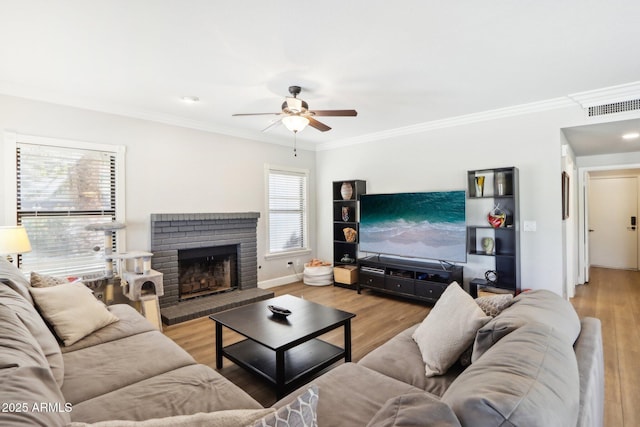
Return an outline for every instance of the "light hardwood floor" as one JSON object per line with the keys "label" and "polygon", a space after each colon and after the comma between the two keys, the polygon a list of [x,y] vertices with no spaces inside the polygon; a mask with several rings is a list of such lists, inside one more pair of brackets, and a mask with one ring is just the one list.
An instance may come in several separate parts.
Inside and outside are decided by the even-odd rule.
{"label": "light hardwood floor", "polygon": [[[636,328],[640,323],[640,272],[592,268],[590,284],[577,287],[576,296],[571,301],[580,316],[592,316],[600,318],[602,322],[605,360],[605,426],[640,426],[640,405],[636,404],[640,385],[640,365],[635,361],[640,360],[640,334]],[[428,314],[430,307],[416,302],[383,296],[366,291],[359,295],[354,291],[336,287],[318,287],[306,286],[300,282],[271,289],[278,295],[290,294],[355,313],[356,317],[352,320],[352,337],[353,361],[357,362],[367,353],[409,326],[419,322]],[[164,332],[187,351],[199,362],[215,368],[215,349],[214,322],[205,317],[164,328]],[[262,382],[225,359],[221,373],[246,391],[262,404],[267,406],[276,402],[275,394]],[[342,346],[342,328],[323,336],[325,340]],[[225,329],[225,344],[241,339],[238,335]]]}
{"label": "light hardwood floor", "polygon": [[599,268],[591,268],[589,284],[577,287],[576,296],[571,301],[580,316],[591,316],[599,318],[602,323],[605,366],[605,426],[640,426],[640,408],[638,397],[640,392],[640,334],[637,329],[640,324],[640,272]]}
{"label": "light hardwood floor", "polygon": [[[356,314],[351,324],[352,340],[352,361],[357,362],[366,354],[409,326],[423,320],[430,310],[430,306],[405,300],[391,298],[365,291],[359,295],[353,290],[330,286],[323,287],[307,286],[298,282],[291,284],[272,288],[276,296],[285,294],[289,294]],[[214,323],[208,317],[204,317],[164,328],[164,333],[192,355],[197,361],[215,369],[215,338]],[[225,359],[220,373],[245,390],[263,405],[268,406],[276,401],[275,393],[260,380]],[[339,346],[344,346],[343,327],[321,336],[325,340]],[[224,328],[224,344],[232,343],[242,338],[237,334]]]}

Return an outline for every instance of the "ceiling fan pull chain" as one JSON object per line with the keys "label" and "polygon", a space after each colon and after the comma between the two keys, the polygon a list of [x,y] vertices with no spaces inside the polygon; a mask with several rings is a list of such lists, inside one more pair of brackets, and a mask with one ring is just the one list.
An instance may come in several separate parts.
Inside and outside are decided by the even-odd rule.
{"label": "ceiling fan pull chain", "polygon": [[297,132],[294,132],[294,157],[297,157],[297,147],[296,149],[297,143]]}

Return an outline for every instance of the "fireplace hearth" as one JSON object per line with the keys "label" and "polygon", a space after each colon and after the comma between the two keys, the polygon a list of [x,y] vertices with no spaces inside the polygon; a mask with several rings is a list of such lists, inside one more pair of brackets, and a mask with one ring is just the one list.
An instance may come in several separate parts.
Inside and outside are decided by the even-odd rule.
{"label": "fireplace hearth", "polygon": [[[273,297],[274,293],[257,287],[257,222],[260,215],[258,212],[236,213],[151,214],[151,251],[154,255],[153,260],[153,268],[163,274],[164,295],[159,298],[162,322],[169,325],[200,317],[248,303],[266,299]],[[190,265],[189,273],[181,272],[179,266],[181,254],[187,264],[196,262],[187,261],[196,258],[205,258],[205,264],[213,260],[217,267],[206,266],[200,262],[196,265]],[[220,252],[229,252],[224,257]],[[206,255],[210,250],[215,253]]]}

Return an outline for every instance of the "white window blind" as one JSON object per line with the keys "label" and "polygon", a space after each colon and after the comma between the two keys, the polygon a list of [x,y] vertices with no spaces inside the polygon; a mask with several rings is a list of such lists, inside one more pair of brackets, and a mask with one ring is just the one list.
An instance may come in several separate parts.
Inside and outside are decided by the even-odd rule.
{"label": "white window blind", "polygon": [[16,146],[17,172],[17,223],[25,226],[32,246],[32,252],[21,255],[21,266],[23,270],[59,276],[68,275],[79,275],[104,271],[104,233],[86,230],[87,225],[92,224],[110,222],[116,219],[116,179],[117,157],[115,152],[101,151],[17,142]]}
{"label": "white window blind", "polygon": [[274,254],[307,249],[307,174],[302,172],[273,169],[269,169],[268,176],[269,229],[269,252]]}

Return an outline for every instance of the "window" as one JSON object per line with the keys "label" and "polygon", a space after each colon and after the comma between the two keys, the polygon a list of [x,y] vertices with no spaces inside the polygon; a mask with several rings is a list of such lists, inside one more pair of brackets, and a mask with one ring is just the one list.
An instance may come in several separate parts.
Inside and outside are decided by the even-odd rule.
{"label": "window", "polygon": [[283,168],[268,167],[267,173],[268,177],[267,196],[268,201],[269,249],[270,254],[281,254],[304,250],[308,250],[307,223],[307,190],[308,172]]}
{"label": "window", "polygon": [[[25,226],[32,246],[32,251],[21,255],[20,264],[23,271],[32,271],[59,276],[82,275],[104,272],[104,251],[105,239],[104,232],[87,230],[87,226],[118,220],[118,213],[123,211],[119,178],[124,166],[124,147],[106,146],[31,137],[17,137],[15,142],[16,176],[15,187],[16,203],[15,208],[17,223]],[[112,250],[117,250],[117,242],[115,238]]]}

